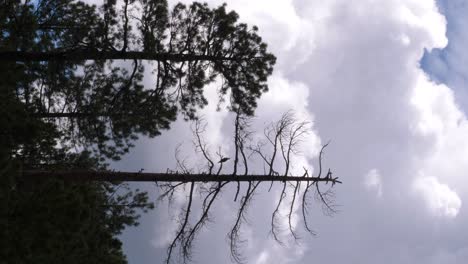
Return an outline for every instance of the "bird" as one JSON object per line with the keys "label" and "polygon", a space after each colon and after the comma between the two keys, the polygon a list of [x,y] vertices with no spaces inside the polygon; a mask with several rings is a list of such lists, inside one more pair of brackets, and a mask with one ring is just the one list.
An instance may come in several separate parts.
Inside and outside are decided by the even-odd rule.
{"label": "bird", "polygon": [[231,158],[225,157],[220,159],[219,163],[223,163],[229,160]]}

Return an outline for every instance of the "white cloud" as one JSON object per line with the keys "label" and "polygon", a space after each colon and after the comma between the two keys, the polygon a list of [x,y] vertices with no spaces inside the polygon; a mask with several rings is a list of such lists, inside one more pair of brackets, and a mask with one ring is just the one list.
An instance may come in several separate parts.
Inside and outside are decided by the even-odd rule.
{"label": "white cloud", "polygon": [[[315,22],[307,18],[300,16],[293,0],[272,1],[268,0],[236,0],[228,3],[228,9],[233,10],[240,14],[240,21],[249,23],[251,25],[257,25],[263,39],[267,40],[270,49],[278,58],[277,66],[282,65],[285,70],[292,71],[299,65],[306,60],[313,51],[315,37],[312,37],[318,32],[315,28]],[[210,0],[209,2],[212,7],[219,6],[227,1],[222,0]],[[183,0],[182,2],[188,4],[192,2],[191,0]]]}
{"label": "white cloud", "polygon": [[271,261],[269,257],[269,253],[265,250],[261,252],[258,257],[255,263],[258,264],[262,264],[271,263]]}
{"label": "white cloud", "polygon": [[419,120],[415,124],[415,133],[419,134],[426,147],[428,154],[420,159],[419,168],[424,175],[433,175],[437,180],[452,186],[457,186],[462,193],[461,199],[466,196],[468,179],[466,173],[468,169],[468,139],[466,136],[468,133],[468,121],[465,115],[459,108],[455,100],[453,91],[445,85],[437,85],[428,82],[426,76],[421,76],[415,89],[412,98],[412,102],[419,114]]}
{"label": "white cloud", "polygon": [[[220,100],[217,91],[220,86],[219,83],[215,83],[208,86],[204,91],[204,95],[210,103],[201,110],[200,113],[207,125],[206,129],[205,138],[211,145],[218,146],[226,146],[224,136],[222,132],[223,125],[227,118],[229,113],[224,109],[221,111],[217,111],[218,106],[216,102]],[[223,151],[228,152],[229,150],[228,148],[224,148]]]}
{"label": "white cloud", "polygon": [[420,116],[417,124],[420,131],[421,132],[426,135],[431,134],[438,138],[443,138],[447,137],[449,133],[462,127],[464,122],[466,122],[466,117],[459,109],[455,102],[453,93],[454,92],[444,85],[437,85],[429,81],[425,75],[420,74],[417,81],[411,98],[412,102],[419,112]]}
{"label": "white cloud", "polygon": [[435,215],[444,217],[453,218],[457,216],[461,207],[462,202],[457,193],[451,189],[445,184],[441,184],[435,177],[417,177],[413,182],[413,189],[417,192],[422,196],[426,203],[428,207]]}
{"label": "white cloud", "polygon": [[364,180],[364,184],[367,189],[370,190],[374,191],[379,198],[382,197],[383,193],[382,179],[377,169],[372,169],[365,175]]}

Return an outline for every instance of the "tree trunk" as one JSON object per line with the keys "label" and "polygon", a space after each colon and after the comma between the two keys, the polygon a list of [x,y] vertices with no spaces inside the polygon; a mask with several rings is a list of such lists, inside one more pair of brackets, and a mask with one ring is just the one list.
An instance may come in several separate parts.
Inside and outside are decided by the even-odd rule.
{"label": "tree trunk", "polygon": [[176,62],[191,61],[231,61],[248,60],[262,57],[237,57],[215,56],[208,55],[186,54],[160,53],[151,52],[129,51],[124,52],[118,51],[97,51],[79,50],[77,51],[67,51],[61,52],[57,51],[43,52],[4,51],[0,51],[0,61],[63,61],[61,60],[72,61],[99,60],[141,60],[164,61],[172,61]]}
{"label": "tree trunk", "polygon": [[132,172],[97,171],[82,170],[63,171],[27,170],[23,172],[23,176],[28,179],[36,179],[57,178],[65,180],[80,181],[114,181],[137,182],[231,182],[247,182],[256,181],[279,182],[289,181],[314,182],[321,182],[342,183],[337,178],[325,177],[286,176],[254,175],[243,175],[223,174],[219,175],[211,174],[194,174],[172,173],[154,173]]}
{"label": "tree trunk", "polygon": [[90,113],[76,112],[75,113],[71,112],[57,113],[59,112],[55,113],[38,113],[34,114],[34,117],[43,118],[80,118],[93,116],[106,117],[110,116],[111,115],[101,114],[94,114]]}

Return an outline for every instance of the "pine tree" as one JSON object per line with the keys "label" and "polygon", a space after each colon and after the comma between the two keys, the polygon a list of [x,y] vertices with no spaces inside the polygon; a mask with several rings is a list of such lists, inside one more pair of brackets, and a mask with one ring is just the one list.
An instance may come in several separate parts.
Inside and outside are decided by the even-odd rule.
{"label": "pine tree", "polygon": [[[178,4],[170,11],[165,0],[127,0],[120,2],[110,0],[98,7],[71,0],[40,0],[36,1],[7,1],[2,3],[0,22],[0,61],[4,65],[4,75],[16,76],[15,80],[3,85],[17,94],[18,100],[26,104],[29,115],[56,123],[63,133],[63,141],[90,149],[108,158],[117,159],[128,150],[138,135],[157,136],[173,122],[179,112],[187,119],[196,119],[196,109],[208,103],[203,94],[204,88],[209,84],[219,85],[220,100],[228,100],[248,114],[253,114],[257,99],[268,90],[266,82],[275,62],[275,57],[267,51],[267,46],[257,34],[257,29],[238,22],[238,15],[233,11],[227,13],[225,5],[212,9],[205,4],[194,3],[189,6]],[[152,84],[143,84],[144,74],[150,74],[150,67],[155,78]]]}

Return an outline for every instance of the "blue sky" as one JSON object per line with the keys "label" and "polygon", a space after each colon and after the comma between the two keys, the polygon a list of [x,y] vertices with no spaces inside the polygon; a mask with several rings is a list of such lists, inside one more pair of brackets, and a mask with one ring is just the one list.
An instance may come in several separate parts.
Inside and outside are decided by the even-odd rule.
{"label": "blue sky", "polygon": [[[292,109],[302,118],[313,121],[313,131],[302,154],[296,162],[314,169],[319,145],[331,139],[332,143],[327,152],[326,163],[344,183],[336,188],[336,199],[341,211],[332,217],[323,216],[319,205],[315,205],[312,217],[317,237],[309,237],[303,231],[300,245],[290,241],[283,246],[274,243],[268,233],[269,219],[278,189],[258,195],[249,213],[250,225],[244,227],[244,237],[247,241],[244,250],[248,263],[366,263],[466,263],[468,252],[467,200],[468,196],[468,91],[466,83],[468,71],[468,24],[466,0],[427,1],[407,0],[374,1],[370,0],[349,1],[343,0],[321,1],[300,0],[268,1],[237,0],[227,2],[228,7],[238,11],[242,21],[260,26],[260,33],[278,58],[274,74],[269,80],[270,90],[259,102],[254,126],[260,130],[267,123],[279,118],[283,112]],[[165,249],[176,223],[170,217],[178,210],[169,210],[165,204],[160,204],[158,209],[142,218],[142,225],[126,231],[122,237],[130,263],[161,263],[165,256]],[[180,141],[190,142],[189,124],[179,120],[167,133],[155,139],[143,139],[116,169],[158,171],[174,165],[173,157],[168,155]],[[219,200],[213,212],[216,220],[199,236],[195,257],[196,263],[230,263],[226,233],[233,220],[230,216],[236,207],[228,193]],[[216,105],[212,104],[202,111],[209,124],[208,137],[210,146],[221,146],[229,154],[232,115],[224,111],[216,112]],[[208,87],[206,91],[208,98],[216,99],[216,87]],[[223,1],[208,1],[211,6],[220,5]],[[154,186],[145,186],[156,195]]]}
{"label": "blue sky", "polygon": [[445,15],[447,22],[447,37],[449,40],[448,45],[442,49],[437,49],[425,54],[421,61],[422,67],[436,82],[440,82],[445,84],[455,91],[457,100],[465,110],[468,106],[468,89],[466,89],[466,84],[468,80],[468,73],[467,69],[468,57],[466,50],[466,42],[468,39],[468,34],[466,28],[468,25],[468,19],[465,14],[468,12],[468,2],[463,0],[442,0],[437,2],[441,13]]}

